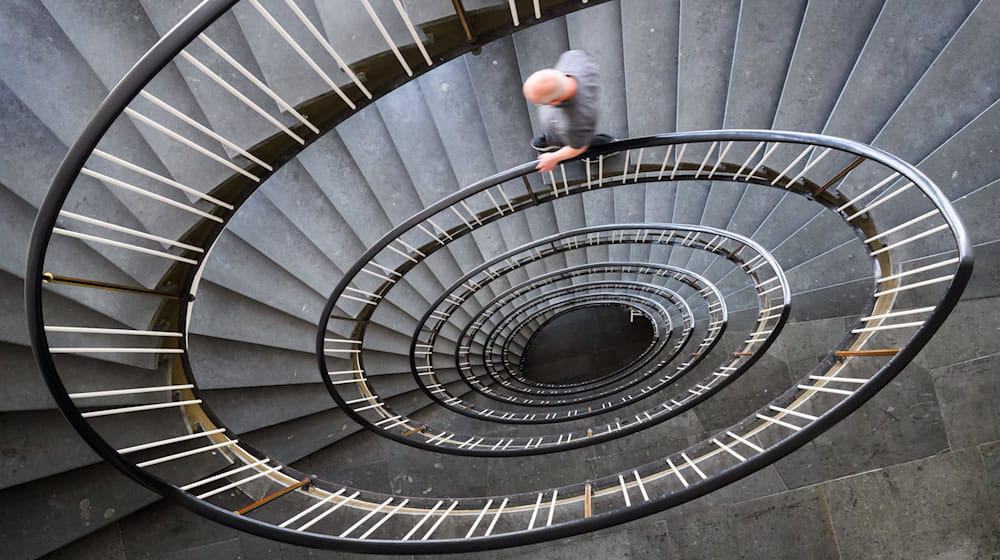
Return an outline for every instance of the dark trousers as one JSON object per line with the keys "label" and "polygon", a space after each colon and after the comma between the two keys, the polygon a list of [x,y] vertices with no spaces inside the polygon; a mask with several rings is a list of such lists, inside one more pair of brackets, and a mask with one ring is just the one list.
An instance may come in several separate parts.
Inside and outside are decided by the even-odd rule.
{"label": "dark trousers", "polygon": [[[606,134],[596,134],[591,140],[589,147],[597,146],[608,143],[615,140],[614,138]],[[549,146],[555,146],[557,150],[560,145],[559,145],[549,141],[544,134],[533,139],[531,145],[537,148]]]}

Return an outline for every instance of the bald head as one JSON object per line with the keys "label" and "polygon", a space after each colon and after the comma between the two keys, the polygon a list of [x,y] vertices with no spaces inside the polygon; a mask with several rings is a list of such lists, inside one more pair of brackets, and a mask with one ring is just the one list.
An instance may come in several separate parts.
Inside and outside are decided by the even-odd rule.
{"label": "bald head", "polygon": [[523,91],[526,100],[537,105],[546,105],[567,98],[568,78],[565,74],[554,69],[543,69],[534,73],[524,82]]}

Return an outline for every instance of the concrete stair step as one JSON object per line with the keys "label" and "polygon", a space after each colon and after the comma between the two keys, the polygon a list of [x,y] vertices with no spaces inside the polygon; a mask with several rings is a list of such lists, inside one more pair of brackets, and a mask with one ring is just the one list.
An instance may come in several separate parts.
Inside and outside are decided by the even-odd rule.
{"label": "concrete stair step", "polygon": [[[214,131],[245,149],[249,148],[278,132],[277,128],[246,105],[238,101],[228,92],[202,73],[187,60],[175,62],[176,71],[182,76]],[[291,115],[282,115],[275,101],[249,82],[235,69],[217,55],[206,45],[199,41],[187,46],[187,52],[228,83],[232,85],[253,102],[286,126],[298,121]],[[235,15],[230,12],[217,19],[204,34],[259,79],[265,78]],[[164,34],[197,4],[187,1],[167,4],[154,1],[140,0],[151,22],[160,34]]]}
{"label": "concrete stair step", "polygon": [[[70,145],[108,90],[44,6],[39,3],[24,2],[7,6],[9,12],[3,19],[8,28],[4,31],[5,47],[11,51],[21,53],[21,57],[7,57],[0,67],[0,78],[64,145]],[[125,160],[162,174],[168,173],[137,127],[127,119],[119,119],[109,134],[102,139],[101,149]],[[188,223],[180,213],[164,212],[161,204],[116,187],[110,192],[125,205],[145,230],[175,239]],[[179,201],[185,200],[178,190],[162,188],[157,193]],[[107,171],[110,164],[94,161],[89,164],[99,171]],[[52,37],[51,41],[41,43],[36,40],[40,33]],[[72,96],[61,95],[65,91],[75,92]],[[157,277],[148,272],[146,281]]]}
{"label": "concrete stair step", "polygon": [[[131,67],[160,37],[143,8],[136,0],[126,0],[81,6],[61,0],[50,0],[43,4],[104,86],[109,91]],[[211,186],[227,177],[231,171],[206,158],[202,158],[164,135],[149,128],[137,125],[138,129],[170,176],[179,182],[190,185]],[[207,122],[196,100],[178,72],[172,68],[156,76],[148,91],[201,123]],[[221,152],[224,148],[187,125],[166,116],[148,100],[138,98],[134,103],[135,108],[146,115],[154,118],[202,145]]]}
{"label": "concrete stair step", "polygon": [[[826,134],[868,142],[875,136],[932,63],[965,20],[978,2],[953,2],[932,13],[913,3],[889,0],[883,8],[823,129]],[[842,159],[821,162],[815,169],[818,176],[832,175],[849,162]],[[919,39],[911,33],[912,29],[922,29]]]}

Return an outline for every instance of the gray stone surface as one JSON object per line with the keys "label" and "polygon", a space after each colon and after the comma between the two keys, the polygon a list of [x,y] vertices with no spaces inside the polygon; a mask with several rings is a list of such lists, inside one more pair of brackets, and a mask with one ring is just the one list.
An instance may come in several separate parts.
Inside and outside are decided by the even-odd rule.
{"label": "gray stone surface", "polygon": [[[484,125],[477,105],[473,87],[465,59],[459,58],[440,66],[433,72],[424,75],[417,80],[435,123],[452,170],[460,186],[467,186],[496,171]],[[498,225],[489,225],[473,234],[485,258],[503,253],[508,248]]]}
{"label": "gray stone surface", "polygon": [[799,39],[785,79],[785,85],[773,125],[777,128],[809,131],[821,129],[841,90],[882,7],[882,3],[870,0],[856,0],[847,2],[812,4],[807,8],[799,33]]}
{"label": "gray stone surface", "polygon": [[[40,2],[17,2],[4,5],[4,47],[11,55],[0,60],[0,78],[66,146],[70,144],[107,91],[97,78],[76,47],[69,40],[56,21]],[[165,172],[160,162],[136,128],[128,119],[119,119],[102,145],[109,152],[159,172]],[[113,195],[129,207],[133,215],[145,228],[169,235],[178,234],[183,223],[172,221],[176,214],[163,212],[161,207],[135,194],[116,189]],[[45,34],[47,41],[37,41],[36,37]]]}
{"label": "gray stone surface", "polygon": [[[738,2],[725,1],[713,3],[681,2],[678,36],[676,128],[680,131],[716,129],[721,127],[725,118],[727,99],[734,68],[733,63],[741,8]],[[682,182],[676,184],[671,220],[680,223],[697,223],[708,198],[707,184]],[[706,144],[688,146],[685,155],[686,160],[700,162],[710,147]]]}
{"label": "gray stone surface", "polygon": [[557,455],[550,454],[535,457],[491,458],[488,461],[487,479],[491,490],[496,493],[513,493],[538,491],[572,482],[586,481],[591,475],[587,459],[593,456],[593,449],[584,448],[561,453]]}
{"label": "gray stone surface", "polygon": [[783,493],[789,490],[778,469],[772,465],[734,483],[700,498],[691,504],[691,506],[709,508],[721,508],[747,501]]}
{"label": "gray stone surface", "polygon": [[[695,412],[707,430],[714,431],[728,426],[742,419],[755,410],[778,396],[791,384],[792,379],[787,364],[769,352],[756,363],[752,369],[701,405],[695,408]],[[731,351],[735,351],[735,347],[730,347]]]}
{"label": "gray stone surface", "polygon": [[621,553],[634,560],[656,560],[666,557],[671,558],[680,557],[676,547],[670,538],[668,527],[659,515],[628,526],[623,530],[629,532],[629,549]]}
{"label": "gray stone surface", "polygon": [[[984,188],[988,189],[1000,176],[1000,170],[992,156],[995,152],[997,139],[1000,135],[1000,98],[968,123],[945,143],[920,162],[920,169],[928,175],[951,200],[960,199],[977,189]],[[996,233],[985,224],[973,221],[970,226],[974,225],[977,234],[992,234],[992,238],[996,239]]]}
{"label": "gray stone surface", "polygon": [[[358,166],[372,192],[382,202],[382,206],[390,220],[395,224],[402,222],[424,207],[413,178],[408,172],[403,156],[395,146],[389,129],[378,108],[371,106],[358,112],[338,126],[338,130],[345,145]],[[427,261],[431,271],[439,284],[432,287],[437,290],[454,280],[455,270],[439,261]]]}
{"label": "gray stone surface", "polygon": [[[326,195],[309,166],[305,165],[305,155],[288,163],[275,174],[262,189],[262,193],[309,239],[341,270],[346,270],[366,248],[365,241],[351,228],[351,223],[344,214],[350,211],[350,207],[338,205]],[[380,220],[368,224],[365,235],[374,236],[382,233],[381,228],[386,227]],[[340,279],[340,275],[327,279],[329,287]],[[346,181],[347,172],[341,172],[342,180]],[[331,289],[326,288],[324,295]]]}
{"label": "gray stone surface", "polygon": [[995,354],[932,370],[931,374],[950,446],[954,449],[961,449],[982,443],[1000,440],[1000,398],[997,393],[1000,388],[1000,382],[997,378],[1000,374],[1000,355]]}
{"label": "gray stone surface", "polygon": [[[94,3],[82,7],[71,2],[56,0],[42,3],[107,89],[113,87],[130,68],[132,61],[137,60],[159,37],[141,4],[134,0]],[[193,158],[190,149],[147,127],[138,129],[164,166],[174,178],[186,184],[211,185],[220,181],[228,175],[228,170],[207,158]],[[201,123],[207,122],[196,100],[175,68],[170,68],[159,75],[148,91]],[[210,149],[219,149],[218,144],[173,117],[168,116],[145,99],[138,99],[134,108],[185,134]],[[114,49],[117,56],[107,56],[109,49]]]}
{"label": "gray stone surface", "polygon": [[[932,2],[926,5],[935,9],[922,9],[918,3],[889,0],[883,7],[823,129],[824,133],[866,142],[871,140],[911,90],[968,15],[977,2],[951,2],[945,5]],[[832,175],[838,165],[845,165],[848,161],[845,156],[838,159],[820,163],[816,169],[818,176]]]}
{"label": "gray stone surface", "polygon": [[982,456],[987,478],[986,486],[989,499],[993,502],[995,509],[1000,508],[1000,473],[1000,442],[995,442],[983,445],[978,448]]}
{"label": "gray stone surface", "polygon": [[[416,496],[479,496],[495,494],[502,490],[502,485],[494,491],[488,473],[489,463],[481,459],[425,452],[414,454],[409,447],[379,438],[378,444],[384,456],[392,492]],[[454,475],[458,472],[464,473],[459,478]]]}
{"label": "gray stone surface", "polygon": [[[488,154],[497,171],[531,160],[534,156],[527,144],[530,140],[530,123],[518,125],[515,121],[523,121],[521,115],[526,113],[520,92],[512,92],[508,89],[511,81],[517,83],[519,78],[512,68],[505,67],[503,72],[495,71],[502,59],[509,60],[514,57],[512,42],[502,40],[486,46],[479,56],[466,55],[464,59],[474,94],[485,136],[483,142],[490,147]],[[510,249],[527,243],[530,239],[527,219],[523,214],[517,213],[499,221],[497,225],[506,246]],[[510,182],[505,186],[505,192],[512,196],[523,194],[525,188],[519,183]],[[517,115],[514,119],[505,118],[505,115]],[[516,274],[517,281],[525,279]],[[500,138],[510,139],[501,143]]]}
{"label": "gray stone surface", "polygon": [[831,317],[842,316],[846,310],[861,310],[870,300],[872,292],[872,278],[862,278],[828,287],[802,291],[793,293],[793,321],[809,321]]}
{"label": "gray stone surface", "polygon": [[3,413],[0,433],[3,446],[0,462],[0,487],[6,488],[76,468],[100,462],[100,458],[84,443],[57,411],[34,411],[36,412]]}
{"label": "gray stone surface", "polygon": [[318,293],[327,293],[331,288],[332,283],[329,279],[339,277],[339,272],[330,259],[267,198],[259,195],[252,197],[243,205],[235,218],[229,222],[229,229],[291,274],[305,283]]}
{"label": "gray stone surface", "polygon": [[[977,245],[997,240],[998,236],[995,230],[995,224],[986,218],[995,209],[996,201],[996,194],[1000,188],[1000,180],[994,180],[981,186],[975,187],[976,180],[963,183],[959,188],[963,191],[972,187],[974,189],[953,200],[953,204],[960,215],[968,230],[971,237]],[[954,169],[951,178],[955,179]]]}
{"label": "gray stone surface", "polygon": [[359,468],[384,461],[382,446],[376,445],[369,432],[363,430],[342,438],[339,444],[335,447],[328,447],[305,457],[296,462],[296,467],[306,472],[320,476],[331,477],[331,473],[353,468]]}
{"label": "gray stone surface", "polygon": [[[377,106],[387,130],[393,147],[397,151],[418,196],[421,207],[425,207],[458,190],[460,186],[448,158],[428,105],[417,82],[411,82],[379,100]],[[448,271],[448,278],[452,281],[462,275],[460,270],[484,259],[476,244],[460,243],[449,244],[448,250],[439,251],[440,265]]]}
{"label": "gray stone surface", "polygon": [[740,12],[739,2],[726,1],[709,4],[692,2],[681,2],[678,65],[678,77],[677,130],[697,130],[718,128],[721,124],[725,106]]}
{"label": "gray stone surface", "polygon": [[[326,302],[325,298],[242,239],[226,231],[218,240],[213,250],[211,260],[205,271],[204,278],[214,284],[227,287],[245,297],[264,304],[305,321],[313,322],[319,317]],[[272,280],[267,283],[259,282],[263,276]],[[280,294],[273,286],[281,286]]]}
{"label": "gray stone surface", "polygon": [[48,560],[126,560],[125,549],[118,523],[113,523],[90,534],[85,538],[75,541],[44,557]]}
{"label": "gray stone surface", "polygon": [[191,321],[191,331],[195,333],[311,353],[315,347],[315,327],[309,321],[280,312],[257,301],[246,297],[210,282],[203,282],[199,288],[199,300],[193,309]]}
{"label": "gray stone surface", "polygon": [[[146,328],[156,304],[153,299],[127,295],[116,300],[96,291],[64,286],[53,286],[45,291],[93,320],[95,316],[103,315],[106,322],[115,322],[137,328]],[[74,239],[61,238],[55,240],[49,249],[48,255],[52,263],[58,263],[59,271],[72,271],[76,274],[86,273],[102,280],[127,285],[136,285],[135,280],[97,252]],[[27,243],[33,211],[27,209],[23,202],[12,200],[13,195],[8,191],[0,191],[0,198],[11,211],[0,224],[0,234],[12,244],[20,242]],[[18,251],[4,262],[2,277],[4,296],[12,300],[9,304],[17,309],[24,309],[20,277],[24,274],[25,251]],[[18,311],[18,327],[8,340],[13,341],[26,340],[21,328],[23,315]],[[60,313],[56,305],[54,313]]]}
{"label": "gray stone surface", "polygon": [[741,503],[733,506],[717,508],[699,509],[697,503],[670,512],[658,526],[666,531],[669,539],[677,550],[678,558],[703,558],[707,555],[719,558],[799,558],[838,559],[837,542],[822,490],[817,488],[810,488]]}
{"label": "gray stone surface", "polygon": [[[328,208],[333,207],[350,226],[362,245],[367,246],[371,244],[392,227],[389,219],[379,201],[368,187],[358,165],[351,156],[340,135],[334,131],[325,135],[298,154],[296,159],[308,173],[328,199]],[[328,253],[335,260],[338,252]],[[312,204],[318,206],[320,202],[313,200]]]}
{"label": "gray stone surface", "polygon": [[[100,462],[99,458],[57,411],[53,410],[3,413],[2,439],[3,445],[0,461],[0,487],[7,488],[52,476],[74,469],[82,468]],[[129,429],[123,429],[122,421],[105,418],[95,419],[91,424],[103,438],[113,446],[118,448],[160,440],[184,431],[175,412],[168,410],[153,410],[138,414],[129,421]],[[131,402],[102,404],[99,408],[164,401],[163,393],[153,393],[151,397]],[[150,452],[155,457],[165,454],[160,450]]]}
{"label": "gray stone surface", "polygon": [[[372,20],[360,3],[340,6],[320,2],[316,5],[328,38],[345,60],[350,63],[388,50],[385,41],[376,28]],[[381,0],[370,3],[387,29],[394,43],[400,46],[412,44],[412,40],[399,16],[388,1]],[[407,60],[411,67],[423,67],[426,63],[421,58],[419,63],[415,60]],[[414,23],[422,21],[418,17]]]}
{"label": "gray stone surface", "polygon": [[824,484],[842,558],[991,558],[1000,548],[1000,528],[996,511],[995,496],[984,482],[985,473],[983,459],[977,449],[969,449]]}
{"label": "gray stone surface", "polygon": [[593,457],[587,459],[590,465],[593,478],[616,474],[660,459],[672,453],[685,449],[690,446],[704,429],[696,416],[689,411],[673,420],[648,429],[644,437],[619,439],[596,445],[593,449]]}
{"label": "gray stone surface", "polygon": [[[997,347],[997,335],[1000,331],[1000,316],[996,311],[1000,304],[1000,298],[986,298],[959,302],[948,319],[921,354],[921,358],[926,367],[937,368],[947,365],[964,362],[985,355],[994,354]],[[974,325],[978,328],[969,329],[968,325]]]}
{"label": "gray stone surface", "polygon": [[340,410],[324,410],[324,411],[292,420],[277,426],[270,426],[248,434],[242,434],[241,438],[257,448],[279,457],[285,462],[291,463],[316,451],[334,443],[361,428],[355,424]]}
{"label": "gray stone surface", "polygon": [[[260,14],[249,3],[238,5],[233,11],[266,83],[273,84],[280,96],[293,106],[329,91],[329,87],[322,77],[285,42]],[[298,44],[329,79],[341,86],[350,82],[349,77],[339,69],[336,62],[305,28],[294,14],[282,3],[269,0],[260,3],[282,28],[291,31]],[[312,24],[322,31],[325,21],[321,20],[315,2],[302,2],[300,8]],[[339,32],[342,28],[338,26],[332,32]]]}
{"label": "gray stone surface", "polygon": [[[2,265],[5,270],[15,268],[18,275],[23,274],[24,243],[30,230],[29,225],[48,187],[52,172],[65,153],[66,145],[7,84],[0,82],[0,135],[4,146],[0,153],[0,182],[4,186],[1,206],[4,212],[3,224],[12,231],[4,233],[4,239],[21,240],[8,246],[11,251],[3,254]],[[82,177],[75,184],[74,191],[67,201],[65,209],[142,231],[145,228],[126,205],[112,192],[112,188],[90,178]],[[84,250],[98,253],[147,284],[158,278],[148,273],[163,270],[156,267],[160,260],[149,257],[136,258],[135,253],[93,244],[78,243]],[[78,265],[78,259],[60,255],[63,263]]]}
{"label": "gray stone surface", "polygon": [[200,388],[208,389],[248,387],[265,385],[315,383],[320,379],[314,353],[270,347],[223,338],[194,334],[189,339],[192,368]]}
{"label": "gray stone surface", "polygon": [[[0,525],[0,543],[5,557],[19,559],[35,558],[59,548],[62,544],[84,536],[157,500],[158,496],[140,487],[106,464],[99,464],[0,491],[0,509],[6,521]],[[39,531],[40,527],[58,528],[58,536],[49,531]]]}
{"label": "gray stone surface", "polygon": [[973,272],[973,276],[963,295],[968,299],[972,299],[999,295],[996,288],[1000,285],[1000,270],[997,265],[1000,261],[1000,242],[990,242],[974,246],[977,257],[977,265]]}
{"label": "gray stone surface", "polygon": [[[197,100],[212,129],[244,148],[249,148],[278,131],[275,127],[247,106],[239,102],[228,92],[203,74],[187,61],[177,61],[176,67]],[[189,47],[189,53],[230,84],[238,84],[238,89],[253,102],[287,125],[294,120],[290,114],[282,118],[274,101],[258,89],[249,85],[236,70],[213,54],[204,44],[194,44]],[[260,79],[263,75],[235,16],[231,12],[219,18],[205,34]],[[188,1],[166,3],[140,0],[144,10],[161,37],[197,4]]]}
{"label": "gray stone surface", "polygon": [[[798,0],[786,0],[781,2],[754,1],[741,3],[739,27],[737,32],[725,114],[725,128],[769,128],[774,117],[787,69],[795,48],[800,26],[807,4]],[[750,154],[730,153],[735,161],[745,157]]]}
{"label": "gray stone surface", "polygon": [[[996,100],[1000,66],[987,54],[996,50],[998,38],[985,30],[995,24],[1000,8],[1000,4],[991,1],[979,3],[932,64],[875,139],[876,145],[893,151],[905,159],[916,160],[931,152],[937,144],[958,130]],[[957,80],[958,74],[966,74],[962,61],[985,60],[968,74],[968,79]],[[929,115],[920,125],[920,134],[914,129],[912,119],[917,115]],[[952,99],[951,103],[939,107],[940,99]],[[930,106],[938,106],[937,110],[929,111]],[[964,94],[956,95],[958,86]]]}
{"label": "gray stone surface", "polygon": [[823,358],[847,335],[848,330],[842,317],[833,318],[787,324],[782,331],[782,336],[778,338],[774,345],[775,352],[788,366],[793,379],[803,376]]}
{"label": "gray stone surface", "polygon": [[[0,399],[0,410],[7,411],[45,410],[56,408],[32,354],[30,347],[3,343],[0,347],[4,359],[0,367],[0,375],[9,386]],[[94,358],[75,355],[64,355],[58,360],[57,365],[69,377],[64,381],[69,392],[82,392],[96,388],[113,389],[123,389],[139,385],[150,379],[165,379],[165,376],[141,367],[133,367],[105,359],[107,355]],[[119,403],[138,402],[143,399],[140,395],[114,397],[111,401]],[[99,398],[96,402],[110,402]]]}
{"label": "gray stone surface", "polygon": [[[333,408],[336,404],[318,381],[313,384],[279,385],[264,387],[242,387],[230,390],[220,389],[206,391],[206,397],[212,405],[212,410],[219,416],[223,423],[237,433],[243,433],[280,424],[285,421]],[[266,408],[255,404],[260,402],[267,402]]]}
{"label": "gray stone surface", "polygon": [[[949,449],[949,443],[928,370],[912,363],[908,368],[864,406],[831,429],[791,455],[778,462],[776,467],[789,488],[804,486],[856,473],[888,466],[941,453]],[[815,398],[801,408],[816,413],[826,409],[829,404]],[[767,447],[774,443],[773,434],[766,437],[766,432],[760,436]]]}
{"label": "gray stone surface", "polygon": [[[620,3],[625,80],[625,92],[628,116],[628,134],[634,136],[672,132],[676,126],[677,56],[678,44],[677,40],[680,17],[680,1],[666,2],[644,1]],[[661,160],[663,154],[660,150],[656,152]]]}
{"label": "gray stone surface", "polygon": [[[239,553],[237,533],[212,523],[207,523],[178,506],[170,504],[158,504],[142,510],[120,522],[123,543],[128,558],[170,559],[190,558],[199,559],[224,558],[235,558]],[[242,501],[232,500],[236,508],[248,499],[244,497]],[[184,539],[170,538],[183,533]]]}

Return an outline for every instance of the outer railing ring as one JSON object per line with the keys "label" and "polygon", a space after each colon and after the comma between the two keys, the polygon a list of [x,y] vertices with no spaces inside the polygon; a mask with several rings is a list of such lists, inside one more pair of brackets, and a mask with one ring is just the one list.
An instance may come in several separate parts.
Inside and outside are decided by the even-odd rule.
{"label": "outer railing ring", "polygon": [[[209,2],[200,6],[152,49],[110,94],[67,155],[40,210],[29,252],[26,288],[29,334],[36,357],[58,406],[81,435],[106,460],[137,481],[207,517],[256,534],[307,545],[391,552],[445,552],[507,546],[556,538],[613,525],[682,503],[740,478],[788,454],[853,411],[888,383],[922,348],[951,311],[971,275],[972,253],[968,237],[948,201],[921,172],[892,156],[860,144],[813,135],[752,131],[692,133],[619,142],[588,155],[597,157],[612,150],[641,149],[658,145],[684,145],[694,142],[765,142],[826,147],[885,165],[909,181],[936,208],[956,243],[955,273],[945,277],[947,288],[925,320],[920,322],[907,344],[856,390],[847,392],[846,398],[808,419],[808,424],[796,426],[794,433],[755,455],[741,459],[698,482],[631,506],[627,502],[627,490],[664,480],[663,476],[644,467],[642,476],[636,471],[636,483],[622,483],[627,505],[572,521],[498,535],[416,542],[382,539],[368,541],[284,530],[270,524],[235,515],[135,466],[99,437],[89,425],[62,384],[53,361],[44,329],[41,295],[45,253],[58,212],[84,162],[106,130],[140,89],[192,38],[232,5],[228,2]],[[923,287],[900,283],[901,275],[885,266],[893,263],[886,253],[875,259],[879,281],[884,283],[871,306],[873,326],[855,328],[843,352],[857,353],[885,327],[898,327],[885,322],[898,289]],[[786,407],[815,403],[832,376],[809,376],[817,382],[789,391],[802,394],[780,396]],[[872,223],[863,215],[874,208],[857,208],[850,200],[814,190],[804,193],[824,202],[844,203],[837,211],[853,207],[869,227]],[[770,417],[743,434],[762,434],[788,423],[783,417]],[[865,243],[879,251],[893,251],[890,245],[875,239],[889,232],[870,228]],[[724,455],[728,447],[722,446],[713,451],[691,450],[699,463]],[[604,481],[598,481],[594,499],[606,499],[614,495]],[[180,298],[188,295],[201,268],[187,274]],[[667,474],[694,473],[694,460],[690,466],[673,467]],[[552,503],[561,506],[579,503],[580,497],[557,500],[553,493]],[[784,186],[800,192],[796,181],[786,180]],[[838,363],[837,374],[850,365],[850,359]],[[459,520],[476,516],[474,512],[454,514]],[[512,177],[530,171],[525,167],[513,171]],[[527,503],[511,509],[518,511],[531,510]],[[783,176],[766,170],[778,184]],[[249,189],[239,194],[240,202],[254,189]],[[180,325],[185,326],[188,316],[182,311]],[[165,297],[177,294],[148,291]]]}

